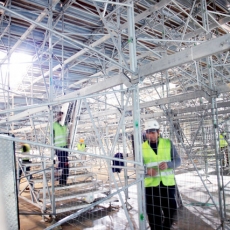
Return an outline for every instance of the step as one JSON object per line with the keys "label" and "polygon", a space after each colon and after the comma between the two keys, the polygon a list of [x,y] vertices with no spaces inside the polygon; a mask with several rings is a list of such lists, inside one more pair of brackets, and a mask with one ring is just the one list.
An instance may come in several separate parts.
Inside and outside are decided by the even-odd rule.
{"label": "step", "polygon": [[[77,171],[90,168],[92,167],[88,165],[89,166],[85,166],[73,167],[69,167],[69,171]],[[30,174],[43,174],[43,171],[41,171],[42,169],[39,170],[37,171],[38,170],[34,171],[30,171]],[[44,169],[45,171],[49,173],[51,170],[52,169]]]}
{"label": "step", "polygon": [[103,182],[100,180],[96,181],[98,180],[92,180],[94,181],[90,181],[80,182],[78,183],[65,186],[59,186],[61,187],[57,186],[55,187],[55,191],[58,191],[66,189],[77,188],[81,187],[81,188],[83,187],[90,186],[101,183]]}
{"label": "step", "polygon": [[[22,165],[31,166],[41,166],[43,162],[28,163],[23,163],[21,162]],[[69,160],[69,162],[68,160],[69,164],[80,163],[85,163],[89,161],[90,160]],[[48,162],[44,162],[45,165],[49,165],[49,166],[54,164],[50,161]],[[58,161],[57,162],[58,164]]]}
{"label": "step", "polygon": [[[85,177],[93,177],[96,175],[93,173],[82,173],[80,174],[75,174],[75,175],[73,174],[68,176],[68,179],[75,179]],[[43,178],[33,178],[29,181],[32,181],[36,183],[41,183],[43,182]],[[46,178],[48,182],[52,180],[51,179],[50,176],[46,176]]]}
{"label": "step", "polygon": [[92,204],[78,204],[80,205],[68,206],[67,207],[64,205],[61,207],[57,207],[56,209],[56,213],[59,214],[65,212],[77,210],[82,209],[91,205]]}
{"label": "step", "polygon": [[[64,204],[56,206],[57,207],[56,212],[57,214],[69,211],[70,211],[78,210],[89,206],[92,204],[79,203],[77,206],[76,204],[74,205],[73,206],[67,203]],[[112,197],[108,199],[101,203],[100,203],[101,205],[111,203],[113,202],[117,202],[118,198],[114,197]]]}
{"label": "step", "polygon": [[88,173],[85,173],[73,175],[69,175],[68,178],[69,179],[74,179],[84,177],[94,177],[95,175],[95,173],[90,173],[92,172]]}
{"label": "step", "polygon": [[72,171],[76,170],[76,171],[84,169],[87,169],[93,167],[91,165],[87,165],[85,166],[81,166],[69,167],[69,170]]}
{"label": "step", "polygon": [[88,160],[82,160],[78,159],[80,160],[71,160],[67,161],[71,164],[74,163],[84,163],[90,161]]}
{"label": "step", "polygon": [[[60,201],[74,199],[82,197],[85,197],[92,194],[93,193],[94,195],[99,194],[106,193],[110,190],[108,189],[95,189],[97,190],[93,190],[80,193],[76,193],[68,195],[63,196],[62,194],[62,196],[58,194],[59,195],[55,195],[55,202],[59,202]],[[46,199],[46,202],[47,204],[51,201],[48,199]]]}
{"label": "step", "polygon": [[[21,161],[21,165],[24,166],[42,166],[42,162],[30,163],[22,163]],[[46,162],[44,163],[47,167],[48,164],[49,166],[52,165],[52,162]]]}

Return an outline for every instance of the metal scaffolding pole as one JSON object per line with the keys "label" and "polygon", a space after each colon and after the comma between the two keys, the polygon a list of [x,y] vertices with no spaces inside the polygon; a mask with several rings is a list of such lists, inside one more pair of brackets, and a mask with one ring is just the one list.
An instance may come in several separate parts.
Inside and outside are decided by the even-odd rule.
{"label": "metal scaffolding pole", "polygon": [[[219,206],[218,206],[220,218],[221,223],[219,228],[225,229],[225,216],[226,210],[224,196],[225,191],[224,190],[223,175],[221,178],[221,172],[219,171],[224,169],[219,167],[221,167],[220,151],[219,140],[218,114],[218,110],[217,106],[216,99],[218,96],[215,92],[211,97],[211,102],[212,122],[213,126],[214,144],[215,148],[216,168],[217,180],[218,188]],[[206,58],[206,61],[208,69],[208,75],[209,85],[210,89],[214,92],[216,91],[215,83],[214,82],[214,72],[212,58],[211,56]],[[209,31],[209,25],[207,13],[207,7],[206,2],[207,1],[203,0],[201,1],[202,7],[202,18],[203,24],[207,31],[207,35]]]}
{"label": "metal scaffolding pole", "polygon": [[[53,49],[52,44],[53,40],[53,36],[52,32],[53,28],[53,1],[51,0],[49,0],[49,15],[48,22],[50,31],[49,32],[49,88],[49,102],[52,102],[53,100],[54,91],[53,84]],[[52,183],[51,192],[51,206],[52,212],[55,216],[56,213],[55,202],[55,195],[54,182],[55,184],[54,175],[54,156],[55,154],[54,149],[51,149],[51,159],[53,163],[53,167],[51,169],[51,185]],[[50,144],[53,145],[53,110],[51,105],[49,108],[49,112],[50,132]]]}
{"label": "metal scaffolding pole", "polygon": [[[212,115],[213,130],[214,140],[215,151],[216,167],[217,181],[218,187],[218,191],[219,203],[218,208],[220,217],[220,221],[221,223],[219,228],[217,229],[225,229],[226,219],[226,211],[225,198],[224,200],[225,194],[223,179],[223,176],[221,176],[221,172],[223,169],[222,161],[220,153],[219,132],[220,134],[218,123],[218,112],[216,100],[217,96],[215,93],[211,98],[211,102],[212,108],[211,107]],[[214,92],[215,91],[214,78],[213,66],[212,59],[211,57],[207,58],[207,64],[209,68],[209,80],[210,88],[212,88]]]}
{"label": "metal scaffolding pole", "polygon": [[[143,166],[142,150],[141,145],[141,125],[140,120],[139,95],[138,84],[134,84],[133,87],[132,98],[132,102],[133,110],[132,108],[133,118],[134,140],[135,157],[135,161],[140,162]],[[133,2],[130,2],[130,7],[128,7],[128,36],[129,48],[130,68],[131,68],[133,72],[137,72],[136,48],[135,27]],[[138,203],[139,229],[146,229],[146,218],[145,220],[146,214],[145,194],[144,177],[144,173],[140,171],[137,170],[136,179],[139,180],[141,179],[140,183],[137,184]]]}

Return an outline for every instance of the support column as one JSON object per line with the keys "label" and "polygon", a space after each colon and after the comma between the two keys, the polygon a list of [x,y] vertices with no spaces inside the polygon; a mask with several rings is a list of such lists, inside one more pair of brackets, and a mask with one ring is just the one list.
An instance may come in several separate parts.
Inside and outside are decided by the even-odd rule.
{"label": "support column", "polygon": [[[143,163],[141,143],[141,129],[140,118],[139,95],[138,84],[136,83],[137,84],[133,84],[132,102],[133,108],[132,107],[133,118],[134,138],[135,160],[135,161]],[[137,72],[136,46],[135,27],[134,14],[133,1],[129,4],[131,5],[128,9],[128,34],[129,50],[130,64],[130,68],[133,72]],[[140,180],[142,181],[137,184],[137,191],[138,199],[137,197],[138,204],[139,224],[139,228],[137,229],[146,229],[146,218],[145,220],[146,214],[145,194],[144,179],[144,174],[140,173],[141,172],[137,170],[136,180],[142,179]],[[133,80],[137,77],[134,75],[132,75],[132,80]]]}
{"label": "support column", "polygon": [[[52,48],[53,36],[52,32],[53,24],[53,11],[52,13],[53,7],[52,0],[49,0],[49,14],[48,23],[50,31],[49,32],[49,102],[52,102],[53,100],[54,89],[53,86],[53,46]],[[55,153],[54,149],[51,149],[51,159],[53,163],[53,167],[51,169],[51,185],[52,183],[51,192],[51,207],[53,215],[57,214],[56,213],[55,204],[55,195],[54,182],[55,184],[54,175],[54,157]],[[53,145],[53,110],[51,105],[49,108],[49,112],[50,130],[50,145]]]}

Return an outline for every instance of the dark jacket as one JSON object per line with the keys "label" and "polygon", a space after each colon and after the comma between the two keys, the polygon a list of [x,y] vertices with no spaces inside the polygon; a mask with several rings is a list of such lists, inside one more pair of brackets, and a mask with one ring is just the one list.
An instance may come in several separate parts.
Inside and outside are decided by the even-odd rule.
{"label": "dark jacket", "polygon": [[[113,166],[124,166],[124,162],[113,160]],[[123,154],[121,153],[116,153],[114,156],[114,158],[123,159]],[[112,171],[115,172],[116,172],[120,173],[122,169],[123,168],[112,168]]]}

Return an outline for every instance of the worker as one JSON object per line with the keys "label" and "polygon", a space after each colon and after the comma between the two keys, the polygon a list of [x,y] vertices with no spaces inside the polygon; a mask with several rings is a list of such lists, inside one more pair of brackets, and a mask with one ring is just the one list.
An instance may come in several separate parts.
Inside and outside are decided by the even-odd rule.
{"label": "worker", "polygon": [[[67,126],[63,125],[62,127],[61,122],[64,113],[60,111],[57,114],[56,122],[54,122],[53,127],[54,144],[56,147],[67,148],[68,148],[67,143],[68,145],[67,136]],[[56,150],[55,153],[57,155],[59,163],[57,168],[62,170],[61,176],[59,178],[59,185],[63,186],[67,185],[67,179],[69,175],[68,153],[68,151],[67,150]]]}
{"label": "worker", "polygon": [[174,169],[181,165],[181,159],[176,150],[172,142],[168,139],[161,138],[160,133],[160,127],[158,122],[154,119],[145,122],[145,128],[147,141],[143,142],[142,147],[143,161],[146,168],[147,173],[144,181],[145,185],[146,197],[146,210],[148,217],[149,223],[151,230],[170,230],[171,225],[172,226],[177,207],[175,196],[176,189]]}
{"label": "worker", "polygon": [[228,149],[228,142],[226,140],[226,133],[222,132],[221,132],[219,136],[219,142],[221,153],[222,153],[224,158],[222,162],[222,165],[227,167],[228,165],[229,167]]}
{"label": "worker", "polygon": [[[19,167],[19,182],[21,177],[23,171],[24,171],[22,168],[25,167],[25,172],[23,173],[26,175],[25,173],[29,173],[31,168],[30,165],[26,166],[26,164],[28,164],[32,163],[29,157],[27,156],[23,156],[21,159],[21,161],[22,167]],[[21,151],[22,155],[26,155],[30,154],[30,146],[29,144],[21,143]],[[30,175],[29,179],[32,179],[32,176]],[[27,186],[26,190],[30,189]]]}
{"label": "worker", "polygon": [[[82,138],[80,138],[79,143],[77,145],[77,150],[84,152],[86,151],[86,144],[84,143],[84,139]],[[81,159],[84,160],[86,160],[86,155],[81,155]]]}

